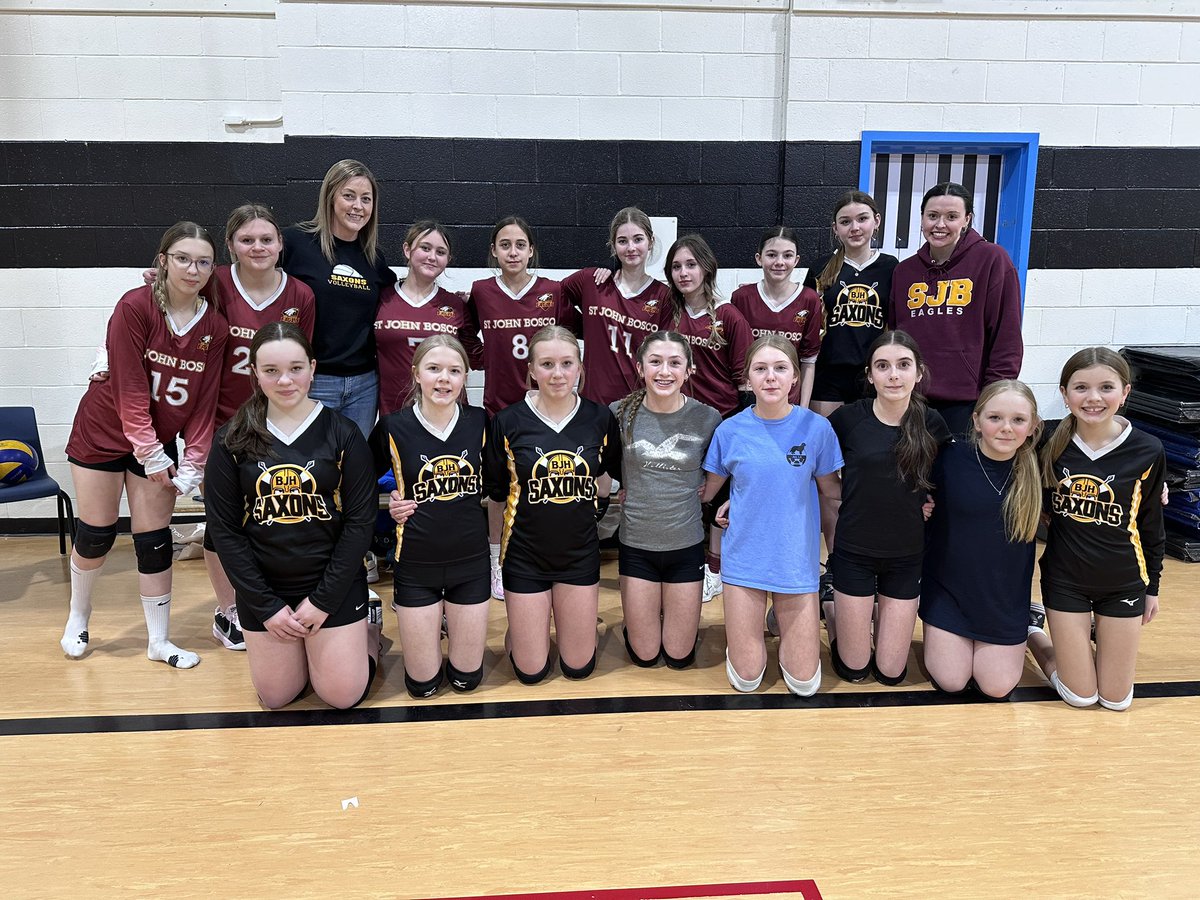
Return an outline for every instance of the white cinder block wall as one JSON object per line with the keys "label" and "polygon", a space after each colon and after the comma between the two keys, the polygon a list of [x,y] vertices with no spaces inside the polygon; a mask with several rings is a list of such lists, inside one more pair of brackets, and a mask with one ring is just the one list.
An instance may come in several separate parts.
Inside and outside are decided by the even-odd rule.
{"label": "white cinder block wall", "polygon": [[[136,2],[132,0],[76,0],[70,3],[0,1],[0,141],[83,140],[279,141],[292,134],[695,140],[857,140],[864,129],[1037,131],[1049,146],[1197,146],[1200,142],[1200,4],[1195,0],[794,0],[590,0],[584,9],[559,0],[525,0],[514,7],[444,1],[409,4],[252,0]],[[36,405],[52,473],[70,483],[62,449],[92,355],[113,302],[138,279],[136,270],[0,270],[0,405]],[[1026,296],[1024,372],[1051,415],[1060,411],[1053,386],[1065,356],[1085,344],[1200,343],[1200,270],[1030,270]],[[53,516],[52,502],[0,505],[1,516]],[[729,285],[755,276],[730,259],[723,280]],[[454,283],[470,281],[474,270],[451,273]],[[257,121],[257,126],[227,126],[225,119]]]}

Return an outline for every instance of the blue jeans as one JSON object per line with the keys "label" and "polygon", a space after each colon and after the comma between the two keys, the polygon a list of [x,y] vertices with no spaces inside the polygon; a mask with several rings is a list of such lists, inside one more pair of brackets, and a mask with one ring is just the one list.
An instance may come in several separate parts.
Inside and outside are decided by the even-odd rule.
{"label": "blue jeans", "polygon": [[316,374],[310,387],[309,396],[330,409],[340,413],[354,422],[365,436],[369,435],[376,421],[378,392],[378,373],[373,371],[359,375],[345,376]]}

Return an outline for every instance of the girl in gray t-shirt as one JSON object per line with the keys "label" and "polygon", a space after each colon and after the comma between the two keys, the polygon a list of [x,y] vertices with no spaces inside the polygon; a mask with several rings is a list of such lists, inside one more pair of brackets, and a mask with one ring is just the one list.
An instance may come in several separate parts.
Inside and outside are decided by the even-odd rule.
{"label": "girl in gray t-shirt", "polygon": [[637,371],[644,385],[611,406],[621,431],[623,449],[619,568],[626,648],[633,663],[646,667],[655,665],[661,655],[669,667],[682,668],[694,663],[705,558],[700,492],[705,477],[701,466],[712,435],[722,418],[717,411],[680,393],[694,366],[688,341],[673,331],[652,332],[638,348]]}

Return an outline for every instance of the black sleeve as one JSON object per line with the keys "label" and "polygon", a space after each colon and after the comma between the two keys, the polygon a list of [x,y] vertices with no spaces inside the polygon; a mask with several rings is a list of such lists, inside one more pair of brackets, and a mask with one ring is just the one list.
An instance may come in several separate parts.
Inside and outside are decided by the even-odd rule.
{"label": "black sleeve", "polygon": [[266,622],[286,605],[274,591],[263,576],[243,527],[246,515],[246,499],[241,490],[237,463],[224,445],[222,429],[214,439],[207,463],[204,484],[204,499],[207,526],[222,565],[239,598],[252,610],[260,622]]}
{"label": "black sleeve", "polygon": [[397,282],[398,278],[396,274],[387,264],[385,255],[382,250],[377,248],[376,250],[375,265],[380,281],[380,295]]}
{"label": "black sleeve", "polygon": [[928,430],[938,446],[941,447],[952,440],[953,436],[940,412],[928,407],[926,409],[926,426]]}
{"label": "black sleeve", "polygon": [[1165,551],[1165,523],[1161,498],[1166,468],[1165,453],[1160,449],[1158,457],[1150,471],[1138,516],[1138,529],[1143,541],[1146,567],[1149,582],[1146,594],[1158,596],[1160,588],[1160,581]]}
{"label": "black sleeve", "polygon": [[374,471],[377,479],[392,469],[393,463],[390,452],[389,430],[387,426],[389,416],[382,417],[376,424],[368,440],[374,463]]}
{"label": "black sleeve", "polygon": [[358,429],[348,419],[338,423],[343,433],[339,440],[342,458],[339,492],[342,509],[342,529],[320,582],[308,597],[314,605],[328,613],[336,612],[344,602],[352,582],[362,571],[364,558],[372,543],[378,508],[378,488],[371,451]]}
{"label": "black sleeve", "polygon": [[489,498],[496,503],[505,502],[510,489],[512,476],[509,470],[505,446],[505,436],[502,430],[501,416],[498,415],[491,420],[485,433],[485,442],[483,450],[485,489]]}

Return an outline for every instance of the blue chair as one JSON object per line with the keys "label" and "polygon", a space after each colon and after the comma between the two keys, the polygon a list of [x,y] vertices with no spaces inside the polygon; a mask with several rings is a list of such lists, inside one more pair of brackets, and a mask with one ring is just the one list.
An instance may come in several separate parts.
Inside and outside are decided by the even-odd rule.
{"label": "blue chair", "polygon": [[60,555],[66,555],[66,536],[69,531],[73,546],[76,533],[76,528],[72,502],[70,498],[47,472],[36,420],[35,410],[31,407],[0,407],[0,440],[19,440],[33,447],[38,457],[39,465],[34,477],[18,485],[0,487],[0,502],[7,503],[56,496],[58,504],[58,516]]}

